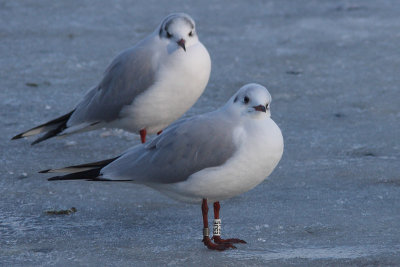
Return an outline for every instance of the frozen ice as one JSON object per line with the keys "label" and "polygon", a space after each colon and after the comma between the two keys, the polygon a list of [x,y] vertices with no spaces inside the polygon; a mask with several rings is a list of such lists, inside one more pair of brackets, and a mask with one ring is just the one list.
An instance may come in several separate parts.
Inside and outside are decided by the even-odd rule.
{"label": "frozen ice", "polygon": [[[0,137],[0,266],[7,266],[99,266],[243,266],[400,265],[400,92],[399,87],[400,1],[379,1],[227,1],[212,2],[172,0],[163,2],[155,1],[59,1],[0,1],[0,121],[2,133]],[[117,130],[102,130],[46,141],[31,148],[29,140],[9,141],[15,134],[69,111],[91,86],[97,83],[110,60],[121,50],[130,46],[148,34],[166,14],[177,11],[187,12],[196,20],[201,41],[208,48],[213,62],[210,82],[204,94],[187,115],[210,111],[224,103],[239,87],[250,82],[257,82],[267,86],[272,95],[272,117],[281,128],[285,139],[285,151],[279,166],[267,180],[250,192],[221,203],[222,237],[238,237],[249,243],[221,253],[207,250],[201,242],[202,226],[200,207],[175,202],[146,187],[120,183],[64,182],[48,182],[45,175],[37,174],[39,170],[113,157],[140,141],[138,136]],[[48,215],[49,210],[67,210],[76,207],[76,212],[63,215]]]}

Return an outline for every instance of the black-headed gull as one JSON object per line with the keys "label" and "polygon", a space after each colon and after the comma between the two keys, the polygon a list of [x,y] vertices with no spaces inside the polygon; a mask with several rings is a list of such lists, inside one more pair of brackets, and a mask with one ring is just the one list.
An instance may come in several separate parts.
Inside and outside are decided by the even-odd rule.
{"label": "black-headed gull", "polygon": [[56,136],[97,129],[102,127],[119,128],[136,133],[140,133],[143,144],[147,134],[158,133],[186,112],[197,100],[203,92],[208,82],[211,69],[211,61],[207,50],[199,40],[197,35],[194,21],[189,15],[182,13],[175,13],[165,17],[155,31],[135,45],[119,54],[111,63],[106,70],[100,83],[89,91],[71,112],[17,135],[13,139],[21,138],[42,133],[46,133],[41,137],[35,140],[32,145]]}
{"label": "black-headed gull", "polygon": [[[270,108],[271,96],[266,88],[257,84],[249,84],[244,86],[223,106],[215,111],[178,121],[166,128],[164,132],[147,144],[142,144],[134,146],[118,157],[111,159],[93,163],[68,167],[55,170],[47,170],[42,172],[68,172],[69,174],[50,178],[49,180],[70,180],[83,179],[97,181],[123,181],[143,184],[155,189],[177,200],[192,203],[202,203],[204,229],[203,234],[203,242],[210,249],[222,250],[235,247],[231,243],[246,243],[239,239],[220,239],[219,201],[241,194],[253,188],[269,176],[280,160],[283,152],[283,139],[280,129],[270,117]],[[208,208],[207,201],[214,202],[214,235],[210,240],[208,226]]]}

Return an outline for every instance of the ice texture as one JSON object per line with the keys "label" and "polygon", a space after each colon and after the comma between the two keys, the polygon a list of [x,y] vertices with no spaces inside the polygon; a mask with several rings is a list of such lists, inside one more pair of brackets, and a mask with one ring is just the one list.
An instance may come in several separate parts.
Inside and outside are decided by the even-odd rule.
{"label": "ice texture", "polygon": [[[400,1],[316,1],[236,1],[224,0],[216,2],[172,0],[168,1],[141,0],[137,1],[56,1],[44,0],[40,1],[0,1],[0,162],[0,266],[243,266],[400,265],[400,52]],[[212,59],[212,73],[206,92],[187,115],[202,113],[218,108],[241,86],[252,81],[266,85],[272,95],[272,117],[282,129],[285,141],[285,151],[279,166],[268,179],[250,192],[221,203],[222,237],[238,237],[249,243],[221,253],[207,250],[201,242],[202,226],[200,206],[179,203],[143,186],[118,183],[98,183],[81,181],[47,182],[48,175],[37,174],[39,170],[114,157],[139,141],[138,136],[119,130],[100,130],[47,141],[32,147],[29,140],[9,141],[12,136],[71,110],[89,88],[98,82],[107,65],[118,52],[134,44],[154,29],[166,14],[178,11],[188,12],[196,21],[199,37],[208,49]],[[70,209],[76,207],[76,212],[64,215],[54,215],[45,211]]]}

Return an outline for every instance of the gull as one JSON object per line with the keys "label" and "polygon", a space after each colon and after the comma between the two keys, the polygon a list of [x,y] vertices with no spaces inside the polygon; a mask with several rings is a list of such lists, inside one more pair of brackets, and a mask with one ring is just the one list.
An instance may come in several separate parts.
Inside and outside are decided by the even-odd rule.
{"label": "gull", "polygon": [[[246,243],[240,239],[224,239],[220,238],[221,222],[219,216],[220,205],[219,201],[234,197],[251,189],[266,179],[272,172],[280,160],[283,152],[283,139],[280,129],[271,118],[270,108],[271,96],[267,89],[259,84],[252,83],[244,86],[229,99],[227,103],[215,111],[180,120],[172,124],[150,142],[133,146],[121,155],[115,158],[92,163],[42,171],[42,173],[56,172],[69,173],[65,175],[49,178],[49,180],[72,180],[111,181],[128,182],[142,184],[154,189],[176,200],[191,203],[201,203],[203,219],[203,242],[209,249],[222,250],[235,247],[232,243]],[[214,209],[213,238],[209,238],[208,217],[208,206],[207,201],[213,202]]]}
{"label": "gull", "polygon": [[182,13],[173,13],[164,18],[159,26],[152,33],[132,47],[120,53],[111,63],[106,70],[100,83],[92,88],[88,92],[72,111],[66,114],[15,136],[11,139],[17,139],[41,133],[46,133],[34,141],[33,145],[52,137],[93,130],[104,127],[113,128],[120,128],[135,133],[140,133],[142,143],[146,142],[146,134],[160,133],[163,129],[181,116],[194,104],[204,91],[209,79],[211,68],[211,61],[208,51],[198,39],[194,21],[189,15]]}

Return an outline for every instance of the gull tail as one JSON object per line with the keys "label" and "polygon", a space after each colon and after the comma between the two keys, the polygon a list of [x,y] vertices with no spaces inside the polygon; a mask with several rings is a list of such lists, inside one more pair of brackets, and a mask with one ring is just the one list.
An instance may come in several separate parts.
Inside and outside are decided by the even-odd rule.
{"label": "gull tail", "polygon": [[41,137],[36,139],[31,145],[34,145],[45,140],[53,137],[57,135],[65,129],[67,128],[66,124],[70,117],[74,111],[73,109],[72,111],[66,114],[48,122],[40,125],[29,130],[19,134],[13,137],[12,140],[19,139],[21,138],[39,134],[40,133],[47,132]]}
{"label": "gull tail", "polygon": [[70,166],[58,169],[50,169],[41,171],[38,173],[67,173],[69,174],[59,176],[55,176],[47,179],[50,181],[61,180],[77,180],[100,181],[131,181],[129,180],[112,180],[106,179],[99,177],[101,169],[118,158],[119,157],[114,158],[100,161],[96,162],[79,165]]}

